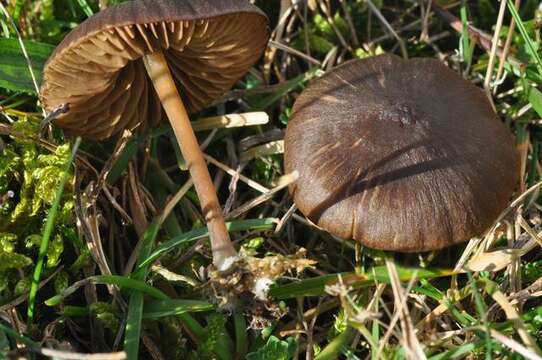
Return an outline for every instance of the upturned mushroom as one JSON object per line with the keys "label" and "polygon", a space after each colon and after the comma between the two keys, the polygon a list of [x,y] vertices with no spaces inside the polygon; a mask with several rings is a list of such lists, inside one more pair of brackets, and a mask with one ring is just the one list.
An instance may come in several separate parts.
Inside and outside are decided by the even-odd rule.
{"label": "upturned mushroom", "polygon": [[285,137],[285,168],[287,172],[297,170],[300,178],[289,188],[300,211],[312,221],[336,236],[354,239],[372,248],[395,251],[414,252],[434,250],[465,241],[487,229],[506,206],[518,180],[519,172],[518,154],[509,130],[496,116],[483,92],[435,59],[421,58],[405,60],[393,55],[384,55],[345,63],[312,82],[296,101]]}
{"label": "upturned mushroom", "polygon": [[134,129],[146,121],[158,121],[161,117],[161,106],[165,111],[187,164],[197,192],[210,235],[215,265],[221,269],[227,259],[237,254],[230,241],[214,186],[189,120],[188,113],[199,111],[233,85],[257,60],[265,48],[269,34],[266,16],[256,7],[244,0],[153,0],[135,0],[111,7],[89,18],[65,37],[46,63],[41,91],[41,99],[46,109],[50,110],[68,104],[69,110],[58,117],[55,123],[71,133],[97,140],[105,139],[124,129]]}

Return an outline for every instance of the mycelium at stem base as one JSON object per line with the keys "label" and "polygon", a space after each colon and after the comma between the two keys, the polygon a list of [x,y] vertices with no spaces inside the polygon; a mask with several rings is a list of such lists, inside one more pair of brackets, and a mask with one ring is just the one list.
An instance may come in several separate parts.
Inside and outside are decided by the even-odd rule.
{"label": "mycelium at stem base", "polygon": [[172,127],[183,156],[186,162],[200,201],[201,208],[208,228],[213,256],[213,263],[218,270],[226,270],[237,257],[237,253],[231,242],[220,205],[217,197],[216,190],[212,181],[204,158],[191,125],[187,111],[182,101],[162,51],[146,54],[143,58],[146,70],[152,82]]}

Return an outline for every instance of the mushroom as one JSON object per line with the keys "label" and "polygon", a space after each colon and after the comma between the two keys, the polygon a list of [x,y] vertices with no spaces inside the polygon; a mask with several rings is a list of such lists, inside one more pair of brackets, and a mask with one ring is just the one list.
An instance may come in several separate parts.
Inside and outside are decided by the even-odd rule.
{"label": "mushroom", "polygon": [[161,105],[167,115],[187,164],[197,192],[210,234],[215,267],[221,268],[227,259],[237,255],[229,237],[213,183],[187,114],[197,112],[226,91],[256,62],[265,48],[269,35],[267,18],[259,9],[245,0],[154,0],[135,0],[111,7],[89,18],[66,36],[47,61],[40,93],[45,108],[50,110],[69,104],[69,111],[59,115],[55,122],[70,133],[96,140],[106,139],[124,129],[134,129],[146,121],[158,121],[161,117]]}
{"label": "mushroom", "polygon": [[345,63],[312,82],[295,102],[285,137],[285,168],[287,172],[298,171],[300,177],[290,188],[296,205],[307,218],[329,232],[342,238],[352,238],[372,248],[406,252],[420,252],[438,249],[468,240],[487,229],[506,206],[518,180],[519,162],[513,139],[506,126],[496,116],[483,92],[435,59],[421,58],[405,60],[393,55],[383,55]]}

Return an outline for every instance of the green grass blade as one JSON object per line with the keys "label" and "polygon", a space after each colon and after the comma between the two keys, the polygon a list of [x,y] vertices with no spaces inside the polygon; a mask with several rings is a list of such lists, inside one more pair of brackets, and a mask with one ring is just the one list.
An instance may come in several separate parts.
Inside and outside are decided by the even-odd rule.
{"label": "green grass blade", "polygon": [[245,357],[247,353],[248,347],[247,326],[245,318],[243,314],[239,312],[235,312],[233,316],[234,322],[235,333],[236,347],[236,356],[241,359]]}
{"label": "green grass blade", "polygon": [[111,185],[115,184],[117,180],[121,177],[122,173],[127,169],[130,161],[137,153],[138,147],[140,144],[140,138],[134,137],[128,141],[125,147],[116,161],[111,168],[111,169],[107,176],[107,183]]}
{"label": "green grass blade", "polygon": [[212,310],[214,306],[208,302],[199,300],[173,299],[169,299],[167,300],[160,300],[148,302],[144,307],[143,314],[143,318],[155,319],[167,316],[172,316],[182,314],[189,312],[199,312]]}
{"label": "green grass blade", "polygon": [[166,300],[170,298],[161,291],[149,285],[142,281],[133,279],[127,277],[115,275],[100,275],[96,276],[93,276],[81,281],[79,281],[67,288],[61,293],[45,301],[45,304],[49,306],[57,306],[67,297],[72,294],[78,289],[88,283],[107,285],[115,285],[122,289],[129,289],[138,291],[160,300]]}
{"label": "green grass blade", "polygon": [[510,12],[512,16],[521,35],[527,46],[529,52],[535,62],[538,71],[542,76],[542,60],[536,49],[535,43],[530,37],[523,23],[521,18],[516,9],[512,0],[507,0],[507,5]]}
{"label": "green grass blade", "polygon": [[487,312],[487,306],[484,302],[476,283],[473,278],[471,272],[467,273],[469,279],[471,290],[472,295],[473,293],[475,307],[478,314],[479,323],[484,326],[486,331],[483,332],[483,337],[485,341],[485,357],[487,360],[491,360],[493,352],[492,345],[492,340],[490,334],[490,326],[485,315]]}
{"label": "green grass blade", "polygon": [[[181,244],[195,241],[208,236],[208,231],[206,227],[202,227],[182,234],[171,239],[163,243],[159,246],[141,263],[137,269],[137,271],[150,265],[160,257]],[[263,219],[254,219],[235,221],[226,223],[229,232],[252,230],[267,230],[272,229],[276,223],[276,218],[265,218]]]}
{"label": "green grass blade", "polygon": [[429,360],[438,360],[457,359],[461,359],[472,353],[472,352],[481,348],[484,342],[483,340],[475,342],[466,344],[458,347],[430,357]]}
{"label": "green grass blade", "polygon": [[77,2],[87,17],[91,17],[94,13],[87,0],[77,0]]}
{"label": "green grass blade", "polygon": [[[125,329],[124,348],[128,359],[138,359],[140,333],[141,329],[141,324],[143,316],[144,294],[140,291],[133,291],[130,296],[128,306],[127,320]],[[148,271],[148,266],[140,266],[144,259],[149,257],[153,245],[156,239],[160,226],[159,218],[156,218],[149,226],[143,235],[143,244],[140,252],[136,271],[131,275],[134,280],[144,281]]]}
{"label": "green grass blade", "polygon": [[144,300],[143,294],[138,291],[133,291],[130,296],[125,330],[124,347],[128,359],[138,359],[139,345],[141,330],[141,323],[143,310]]}
{"label": "green grass blade", "polygon": [[203,326],[201,326],[199,322],[195,320],[192,316],[187,313],[183,313],[178,315],[179,318],[185,327],[193,334],[195,338],[199,341],[205,336],[205,330]]}
{"label": "green grass blade", "polygon": [[9,327],[4,325],[5,324],[0,323],[0,330],[4,332],[8,335],[16,339],[20,342],[30,347],[35,348],[40,348],[39,344],[28,338],[20,334],[16,331]]}
{"label": "green grass blade", "polygon": [[529,86],[528,95],[528,100],[531,105],[538,115],[538,116],[542,117],[542,92],[532,86]]}
{"label": "green grass blade", "polygon": [[[330,274],[302,280],[298,282],[283,285],[273,286],[270,290],[269,294],[278,299],[284,299],[293,298],[299,296],[320,296],[325,294],[324,289],[326,285],[330,285],[334,283],[338,280],[340,274],[345,285],[356,288],[374,285],[375,281],[382,283],[391,283],[384,265],[370,269],[366,274],[347,273],[339,274]],[[428,279],[453,275],[453,270],[449,269],[429,269],[415,268],[397,267],[399,279],[404,282],[410,280],[415,273],[418,279]]]}
{"label": "green grass blade", "polygon": [[62,308],[59,312],[59,314],[65,317],[85,317],[91,315],[91,311],[89,307],[87,306],[75,306],[67,305],[62,307]]}
{"label": "green grass blade", "polygon": [[65,166],[64,172],[56,192],[55,198],[48,214],[39,250],[38,257],[32,278],[32,282],[29,294],[27,313],[28,317],[27,321],[30,328],[34,318],[35,302],[38,290],[45,258],[48,249],[50,237],[52,233],[65,185],[68,180],[70,168],[81,141],[81,137],[78,137],[73,145],[71,154],[69,159]]}
{"label": "green grass blade", "polygon": [[[182,243],[196,240],[208,235],[207,228],[198,229],[183,234],[164,243],[160,246],[151,254],[152,246],[154,244],[159,228],[159,223],[155,220],[144,234],[144,241],[136,269],[131,278],[143,281],[147,275],[149,266],[161,255]],[[143,295],[138,292],[133,292],[130,297],[129,306],[125,336],[124,348],[128,355],[128,358],[137,358],[138,354],[141,323],[143,316]],[[238,221],[227,224],[230,231],[239,231],[253,229],[271,229],[277,221],[273,218],[257,219]],[[186,313],[183,313],[181,319],[185,324],[188,323],[199,326],[195,320]]]}
{"label": "green grass blade", "polygon": [[470,45],[470,39],[468,29],[468,22],[467,5],[465,0],[461,0],[460,15],[462,23],[461,48],[462,60],[467,64],[466,68],[468,69],[470,67],[472,59],[472,53]]}
{"label": "green grass blade", "polygon": [[312,79],[320,73],[320,69],[311,69],[305,73],[298,76],[281,84],[277,90],[277,91],[265,97],[258,97],[258,100],[253,103],[249,103],[252,111],[263,111],[274,103],[282,98],[287,94],[308,81]]}
{"label": "green grass blade", "polygon": [[[132,278],[140,280],[144,280],[148,273],[150,264],[145,260],[149,258],[151,253],[153,244],[154,244],[159,230],[161,225],[157,217],[149,226],[143,235],[143,242],[142,246],[136,266],[131,276]],[[147,265],[143,265],[144,262]]]}
{"label": "green grass blade", "polygon": [[[17,39],[0,39],[0,87],[14,91],[36,94],[36,90],[29,69],[28,64]],[[32,70],[36,77],[37,82],[41,83],[43,67],[47,59],[54,49],[54,46],[47,44],[24,40],[23,42],[27,53],[32,63]]]}
{"label": "green grass blade", "polygon": [[123,289],[127,289],[136,290],[139,292],[144,293],[157,299],[164,300],[170,299],[167,295],[161,291],[149,285],[142,281],[137,280],[122,276],[114,275],[105,275],[99,276],[92,277],[92,282],[96,284],[103,284],[116,285]]}
{"label": "green grass blade", "polygon": [[349,342],[353,339],[357,331],[349,326],[346,330],[332,340],[315,358],[315,360],[330,360],[337,359],[343,348]]}

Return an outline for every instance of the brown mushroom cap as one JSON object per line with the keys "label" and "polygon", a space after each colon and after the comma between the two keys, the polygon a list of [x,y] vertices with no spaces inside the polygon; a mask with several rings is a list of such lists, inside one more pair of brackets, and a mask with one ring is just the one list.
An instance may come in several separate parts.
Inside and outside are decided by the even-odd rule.
{"label": "brown mushroom cap", "polygon": [[470,239],[486,230],[506,206],[518,179],[519,163],[512,136],[504,124],[496,116],[482,91],[436,60],[422,58],[405,60],[390,54],[345,63],[310,84],[296,101],[285,137],[285,167],[287,172],[297,170],[300,176],[290,190],[299,209],[311,220],[331,233],[343,238],[353,238],[372,248],[405,252],[434,250]]}
{"label": "brown mushroom cap", "polygon": [[149,81],[141,57],[146,54],[159,50],[163,51],[184,102],[190,112],[197,112],[229,89],[259,58],[266,45],[269,34],[266,16],[256,7],[245,0],[134,0],[107,9],[89,18],[69,34],[56,49],[45,66],[41,95],[45,108],[51,110],[68,103],[71,111],[58,117],[57,124],[76,134],[95,139],[107,138],[125,128],[133,129],[148,118],[160,119],[160,104]]}

